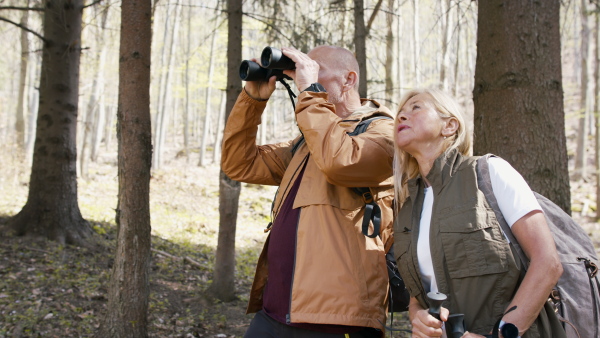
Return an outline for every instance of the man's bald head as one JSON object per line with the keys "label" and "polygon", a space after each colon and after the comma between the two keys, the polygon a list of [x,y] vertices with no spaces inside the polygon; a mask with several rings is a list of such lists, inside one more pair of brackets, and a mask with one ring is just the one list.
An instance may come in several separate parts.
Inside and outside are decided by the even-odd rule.
{"label": "man's bald head", "polygon": [[[318,46],[309,51],[307,55],[317,62],[325,64],[330,68],[339,71],[339,76],[344,76],[349,72],[355,72],[358,78],[360,76],[358,63],[353,53],[345,48],[336,46],[322,45],[323,46]],[[354,87],[355,90],[359,90],[358,89],[358,79]]]}

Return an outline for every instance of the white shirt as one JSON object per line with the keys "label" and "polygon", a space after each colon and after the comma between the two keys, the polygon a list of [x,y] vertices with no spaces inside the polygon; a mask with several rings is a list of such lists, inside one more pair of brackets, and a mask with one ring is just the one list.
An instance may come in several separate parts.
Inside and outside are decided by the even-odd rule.
{"label": "white shirt", "polygon": [[[500,158],[492,157],[488,159],[492,189],[504,218],[510,227],[522,217],[534,210],[542,210],[533,193],[523,177],[507,162]],[[421,275],[426,292],[437,292],[438,290],[431,257],[429,237],[432,211],[434,197],[432,187],[426,187],[423,208],[421,214],[419,236],[417,244],[417,254],[419,265]]]}

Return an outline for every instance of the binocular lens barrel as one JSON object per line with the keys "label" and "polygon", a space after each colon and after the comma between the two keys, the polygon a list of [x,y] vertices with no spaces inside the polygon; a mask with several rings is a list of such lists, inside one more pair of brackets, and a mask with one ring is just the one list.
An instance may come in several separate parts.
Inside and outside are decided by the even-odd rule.
{"label": "binocular lens barrel", "polygon": [[244,81],[268,81],[272,76],[276,76],[278,81],[283,78],[290,79],[290,78],[284,75],[282,70],[278,69],[268,69],[261,67],[258,63],[248,60],[244,60],[240,65],[239,72],[240,78]]}
{"label": "binocular lens barrel", "polygon": [[281,50],[273,47],[265,47],[262,52],[261,57],[261,63],[264,68],[273,69],[291,70],[295,69],[295,63],[291,59],[284,55]]}

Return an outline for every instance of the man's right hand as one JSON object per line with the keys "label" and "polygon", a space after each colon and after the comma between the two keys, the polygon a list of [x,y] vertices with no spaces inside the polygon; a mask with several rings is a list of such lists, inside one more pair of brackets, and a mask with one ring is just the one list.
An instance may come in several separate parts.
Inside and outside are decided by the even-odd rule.
{"label": "man's right hand", "polygon": [[[259,101],[263,101],[268,100],[274,91],[276,86],[276,76],[272,76],[268,81],[246,81],[244,88],[247,94],[252,98]],[[254,58],[250,60],[260,64],[260,60]]]}

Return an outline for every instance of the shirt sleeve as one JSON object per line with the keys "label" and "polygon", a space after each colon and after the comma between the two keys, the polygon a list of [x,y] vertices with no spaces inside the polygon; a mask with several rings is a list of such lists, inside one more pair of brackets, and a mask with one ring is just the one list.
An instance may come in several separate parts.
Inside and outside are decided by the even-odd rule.
{"label": "shirt sleeve", "polygon": [[542,210],[535,196],[527,183],[521,175],[506,161],[500,158],[494,157],[489,157],[488,162],[493,192],[497,199],[500,210],[509,226],[511,226],[522,217],[534,210]]}

